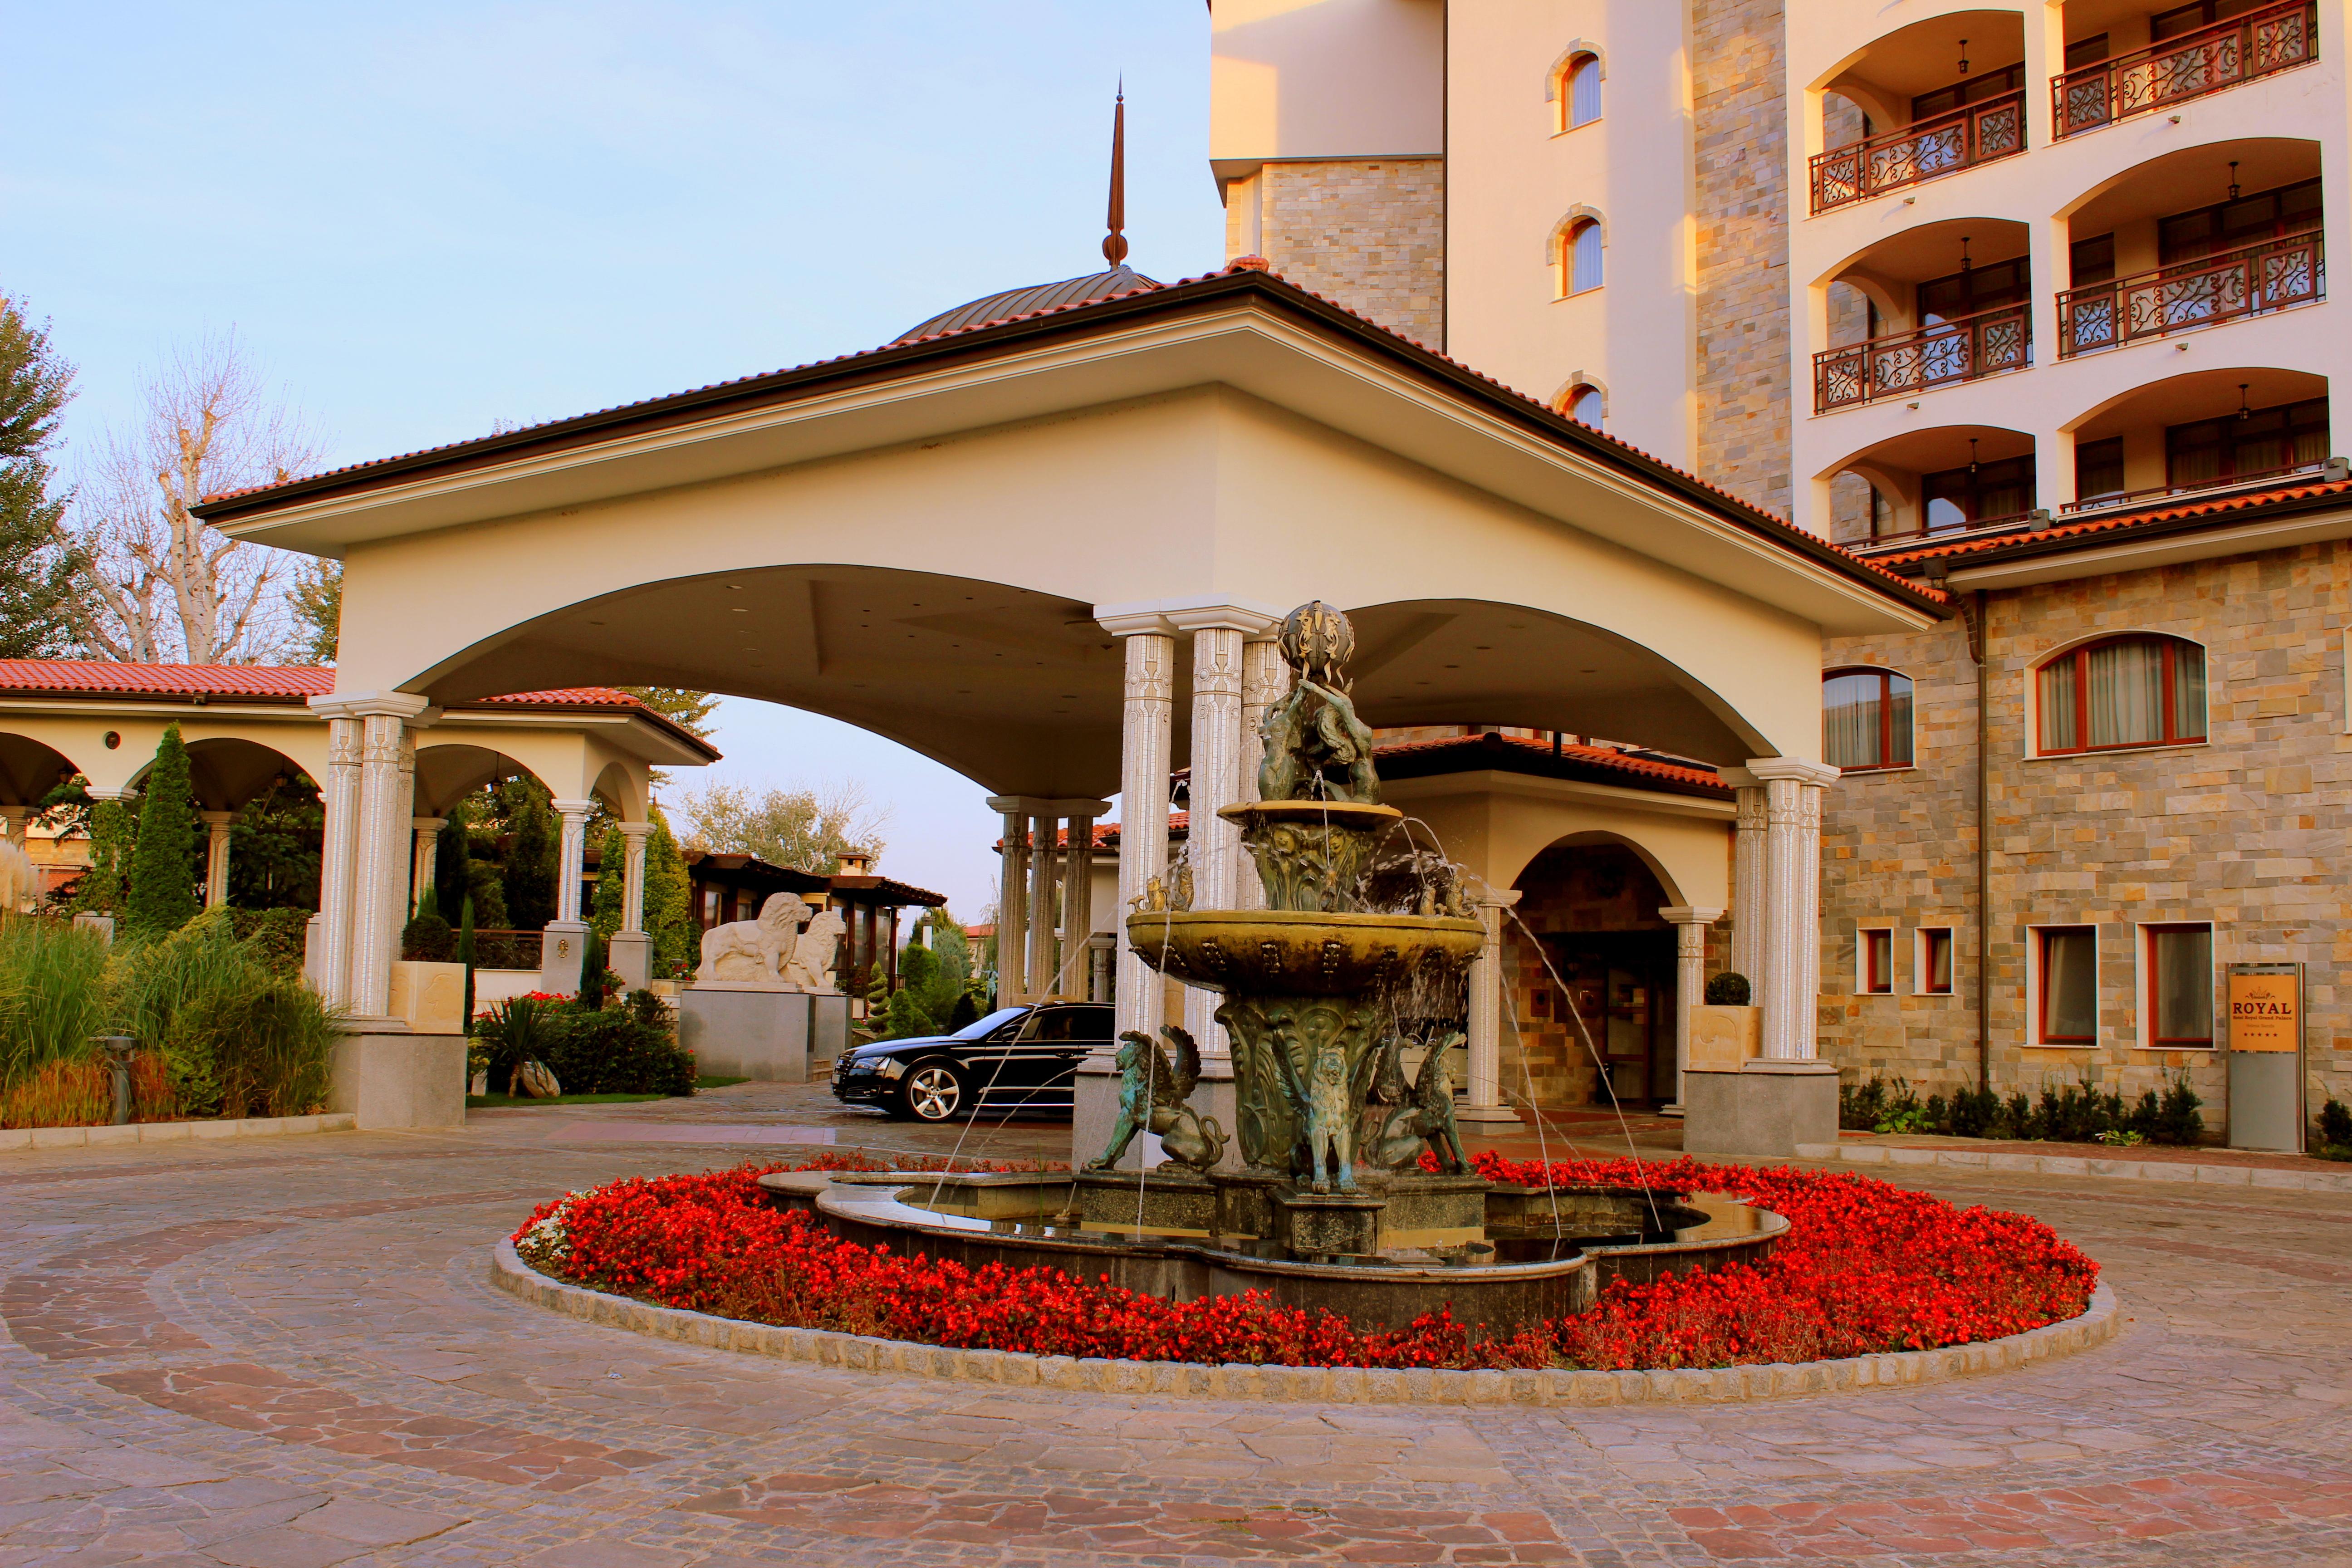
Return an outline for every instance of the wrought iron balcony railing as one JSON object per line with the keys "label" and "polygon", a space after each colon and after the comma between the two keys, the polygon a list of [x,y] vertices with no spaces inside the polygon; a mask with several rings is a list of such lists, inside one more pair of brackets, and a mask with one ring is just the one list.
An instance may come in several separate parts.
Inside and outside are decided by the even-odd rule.
{"label": "wrought iron balcony railing", "polygon": [[2318,301],[2325,297],[2324,246],[2321,232],[2312,231],[2145,273],[2063,291],[2057,300],[2061,358],[2070,358],[2137,340],[2162,336]]}
{"label": "wrought iron balcony railing", "polygon": [[2314,0],[2289,0],[2209,27],[2067,72],[2053,80],[2054,137],[2063,138],[2232,87],[2317,58],[2317,6]]}
{"label": "wrought iron balcony railing", "polygon": [[2024,367],[2032,363],[2030,307],[2018,303],[1906,332],[1876,337],[1857,344],[1820,352],[1814,355],[1815,412],[1821,414]]}
{"label": "wrought iron balcony railing", "polygon": [[1884,133],[1814,156],[1811,161],[1811,211],[1817,215],[1894,190],[2022,152],[2027,145],[2022,89],[1894,132]]}
{"label": "wrought iron balcony railing", "polygon": [[2207,498],[2235,490],[2272,488],[2297,477],[2334,482],[2343,477],[2336,458],[2315,460],[2259,471],[2099,495],[2062,503],[2058,511],[2064,516],[2180,498]]}

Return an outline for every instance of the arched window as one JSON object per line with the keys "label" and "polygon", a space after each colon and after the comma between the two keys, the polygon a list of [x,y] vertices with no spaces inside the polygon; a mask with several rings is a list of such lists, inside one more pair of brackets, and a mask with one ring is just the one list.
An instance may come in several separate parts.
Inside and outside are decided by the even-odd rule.
{"label": "arched window", "polygon": [[1569,396],[1566,411],[1570,417],[1597,429],[1603,427],[1605,413],[1604,395],[1597,388],[1588,384],[1578,386]]}
{"label": "arched window", "polygon": [[2200,742],[2206,739],[2207,689],[2204,649],[2196,644],[2170,637],[2141,634],[2119,637],[2074,648],[2044,664],[2037,673],[2038,752],[2044,755]]}
{"label": "arched window", "polygon": [[1913,725],[1913,682],[1907,678],[1883,668],[1853,668],[1827,672],[1823,690],[1824,761],[1847,771],[1908,767],[1914,764]]}
{"label": "arched window", "polygon": [[1569,293],[1579,293],[1601,287],[1603,281],[1603,238],[1601,225],[1593,219],[1584,218],[1577,221],[1569,230],[1564,244],[1564,265],[1568,277]]}
{"label": "arched window", "polygon": [[1569,68],[1566,78],[1566,129],[1574,129],[1597,121],[1601,116],[1601,67],[1598,58],[1589,53],[1576,56]]}

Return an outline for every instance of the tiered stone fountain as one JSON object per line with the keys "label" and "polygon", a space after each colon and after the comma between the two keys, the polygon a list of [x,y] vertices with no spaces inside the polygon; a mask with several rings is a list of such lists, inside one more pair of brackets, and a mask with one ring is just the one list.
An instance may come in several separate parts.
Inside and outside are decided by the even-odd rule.
{"label": "tiered stone fountain", "polygon": [[[1231,1037],[1237,1111],[1232,1134],[1187,1103],[1201,1072],[1198,1047],[1181,1028],[1165,1029],[1174,1058],[1139,1032],[1123,1036],[1121,1115],[1110,1147],[1083,1173],[948,1176],[789,1174],[766,1179],[784,1202],[806,1205],[844,1236],[980,1264],[1050,1265],[1180,1300],[1255,1288],[1369,1325],[1398,1326],[1449,1304],[1459,1320],[1502,1328],[1581,1309],[1607,1276],[1643,1278],[1759,1255],[1786,1226],[1779,1218],[1727,1200],[1612,1188],[1528,1189],[1492,1184],[1469,1172],[1454,1129],[1446,1058],[1457,1035],[1423,1021],[1460,1016],[1464,977],[1484,938],[1452,867],[1405,853],[1401,813],[1381,803],[1370,733],[1355,714],[1344,672],[1353,637],[1344,615],[1318,602],[1292,612],[1281,636],[1294,685],[1265,720],[1258,801],[1229,806],[1265,888],[1265,909],[1192,910],[1182,889],[1156,885],[1125,923],[1131,948],[1156,970],[1224,998],[1215,1016]],[[1114,1168],[1132,1140],[1152,1132],[1171,1159],[1148,1173]],[[1417,1047],[1423,1061],[1409,1086],[1403,1061]]]}

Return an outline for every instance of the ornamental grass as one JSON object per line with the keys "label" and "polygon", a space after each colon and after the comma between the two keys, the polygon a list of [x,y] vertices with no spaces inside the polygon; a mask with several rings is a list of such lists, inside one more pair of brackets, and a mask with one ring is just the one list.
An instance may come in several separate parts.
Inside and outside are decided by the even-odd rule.
{"label": "ornamental grass", "polygon": [[543,1203],[513,1237],[520,1256],[539,1271],[591,1289],[725,1317],[968,1348],[1150,1361],[1391,1368],[1696,1368],[1815,1360],[1933,1348],[2009,1335],[2081,1314],[2095,1285],[2098,1267],[2039,1220],[1948,1203],[1854,1173],[1627,1160],[1546,1164],[1480,1155],[1475,1163],[1487,1179],[1520,1185],[1629,1185],[1741,1195],[1790,1219],[1791,1231],[1764,1260],[1640,1284],[1611,1281],[1588,1312],[1537,1324],[1494,1328],[1433,1313],[1401,1330],[1360,1331],[1329,1313],[1281,1307],[1260,1291],[1176,1303],[1049,1268],[977,1268],[846,1243],[804,1215],[773,1207],[756,1178],[769,1170],[844,1168],[845,1159],[622,1181]]}

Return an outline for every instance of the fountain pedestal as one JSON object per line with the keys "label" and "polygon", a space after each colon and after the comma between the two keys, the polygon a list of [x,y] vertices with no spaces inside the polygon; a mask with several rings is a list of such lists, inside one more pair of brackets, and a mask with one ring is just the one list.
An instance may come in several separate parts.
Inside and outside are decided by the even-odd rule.
{"label": "fountain pedestal", "polygon": [[1386,1201],[1370,1194],[1316,1194],[1280,1190],[1272,1197],[1273,1240],[1294,1257],[1368,1257],[1380,1253],[1382,1212]]}

